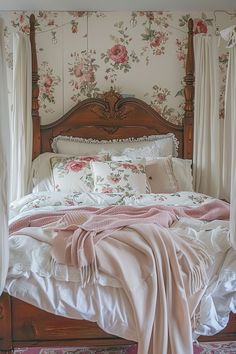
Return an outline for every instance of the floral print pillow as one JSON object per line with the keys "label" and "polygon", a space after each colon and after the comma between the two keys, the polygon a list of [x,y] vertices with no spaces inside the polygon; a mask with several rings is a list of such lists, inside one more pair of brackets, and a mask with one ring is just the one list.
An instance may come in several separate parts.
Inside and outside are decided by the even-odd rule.
{"label": "floral print pillow", "polygon": [[146,177],[145,168],[144,164],[140,163],[133,163],[125,161],[121,162],[112,161],[100,162],[94,161],[96,162],[91,162],[91,166],[94,176],[94,192],[107,193],[121,193],[130,194],[128,193],[142,194],[146,193]]}
{"label": "floral print pillow", "polygon": [[50,160],[54,187],[55,191],[72,192],[89,192],[93,191],[94,183],[92,171],[90,165],[90,161],[101,161],[105,160],[106,156],[101,155],[99,156],[82,156],[78,157],[74,156],[66,157],[52,157]]}

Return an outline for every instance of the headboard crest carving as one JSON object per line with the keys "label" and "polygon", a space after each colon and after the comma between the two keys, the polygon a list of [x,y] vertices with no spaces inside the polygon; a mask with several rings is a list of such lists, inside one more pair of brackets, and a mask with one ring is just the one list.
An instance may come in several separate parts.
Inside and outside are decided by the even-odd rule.
{"label": "headboard crest carving", "polygon": [[97,105],[91,108],[91,112],[95,113],[99,118],[107,120],[121,120],[125,119],[130,110],[128,110],[123,107],[119,108],[117,104],[122,98],[122,96],[112,88],[111,87],[110,91],[104,93],[98,96],[103,102],[103,106]]}
{"label": "headboard crest carving", "polygon": [[111,87],[109,91],[105,92],[100,96],[104,101],[108,102],[109,106],[112,107],[112,106],[114,107],[117,101],[123,97]]}

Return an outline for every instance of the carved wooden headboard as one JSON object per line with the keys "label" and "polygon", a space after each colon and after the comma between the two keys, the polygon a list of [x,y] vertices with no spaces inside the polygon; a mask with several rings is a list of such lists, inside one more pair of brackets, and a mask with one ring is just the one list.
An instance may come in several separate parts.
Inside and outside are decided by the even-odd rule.
{"label": "carved wooden headboard", "polygon": [[146,136],[159,134],[174,133],[179,142],[179,156],[192,159],[193,133],[193,101],[194,89],[193,85],[194,79],[193,71],[194,69],[193,46],[193,21],[189,19],[188,47],[185,82],[185,113],[183,126],[173,124],[162,118],[156,111],[143,101],[132,97],[124,98],[112,89],[99,97],[86,99],[75,106],[58,120],[48,125],[40,125],[39,108],[38,97],[39,93],[38,82],[39,78],[38,73],[35,38],[35,17],[31,14],[30,21],[30,35],[32,51],[32,112],[34,139],[33,140],[33,158],[37,157],[41,152],[51,151],[51,138],[61,135],[73,136],[85,138],[92,138],[100,140],[107,140]]}
{"label": "carved wooden headboard", "polygon": [[124,98],[115,91],[111,90],[99,98],[87,99],[79,103],[74,107],[65,115],[57,121],[47,125],[41,126],[41,152],[50,151],[50,139],[58,135],[63,135],[104,140],[119,139],[133,137],[139,137],[160,134],[165,134],[169,132],[173,132],[181,143],[179,148],[181,157],[183,152],[183,127],[172,124],[163,119],[159,114],[143,101],[133,98]]}

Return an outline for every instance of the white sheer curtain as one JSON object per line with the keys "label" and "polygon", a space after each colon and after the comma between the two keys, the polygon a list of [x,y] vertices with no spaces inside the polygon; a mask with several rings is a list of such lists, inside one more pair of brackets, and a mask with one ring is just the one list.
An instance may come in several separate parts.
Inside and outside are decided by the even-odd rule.
{"label": "white sheer curtain", "polygon": [[4,53],[4,48],[3,25],[1,18],[0,20],[0,164],[1,168],[0,177],[0,294],[2,293],[4,286],[8,268],[9,251],[8,246],[8,211],[9,172],[10,151],[9,124],[8,99],[7,79],[6,74],[6,69]]}
{"label": "white sheer curtain", "polygon": [[11,124],[12,155],[11,164],[11,200],[15,200],[23,196],[28,193],[32,154],[32,125],[31,106],[32,84],[32,75],[31,52],[30,40],[27,35],[20,33],[15,33],[13,36],[13,110]]}
{"label": "white sheer curtain", "polygon": [[195,64],[195,98],[194,121],[194,144],[193,167],[195,190],[212,196],[219,197],[220,195],[221,156],[220,145],[220,135],[219,102],[219,85],[218,44],[218,38],[202,35],[196,35],[194,38]]}
{"label": "white sheer curtain", "polygon": [[[234,165],[232,170],[232,174],[231,193],[231,201],[230,220],[230,237],[231,243],[234,249],[236,249],[236,172],[235,159],[234,161]],[[234,143],[234,153],[236,152],[235,141]]]}
{"label": "white sheer curtain", "polygon": [[219,120],[219,82],[218,45],[219,39],[216,37],[201,35],[197,35],[194,39],[195,61],[196,68],[195,73],[196,82],[195,87],[194,139],[194,153],[193,159],[195,187],[196,191],[204,193],[229,200],[231,204],[230,219],[230,236],[232,246],[236,249],[236,34],[236,25],[223,31],[222,36],[224,39],[228,40],[229,56],[225,94],[225,115],[224,120]]}
{"label": "white sheer curtain", "polygon": [[236,250],[236,45],[233,47],[229,48],[229,60],[228,64],[226,85],[225,102],[225,110],[224,129],[223,152],[223,183],[224,191],[226,195],[230,195],[231,207],[231,242]]}

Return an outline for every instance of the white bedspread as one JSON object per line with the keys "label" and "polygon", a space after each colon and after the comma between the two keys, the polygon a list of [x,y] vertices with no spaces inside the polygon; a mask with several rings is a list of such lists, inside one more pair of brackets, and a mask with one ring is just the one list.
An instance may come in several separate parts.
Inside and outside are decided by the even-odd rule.
{"label": "white bedspread", "polygon": [[[132,313],[129,309],[129,302],[120,286],[119,281],[100,272],[99,275],[98,284],[84,288],[80,286],[79,272],[75,268],[56,264],[52,259],[50,253],[50,246],[46,243],[42,243],[27,236],[16,237],[10,237],[10,263],[8,276],[5,289],[9,294],[50,312],[68,317],[96,321],[100,327],[109,332],[131,340],[137,340]],[[236,312],[236,253],[230,247],[228,239],[228,233],[229,223],[224,221],[205,222],[182,217],[173,227],[203,242],[208,252],[212,257],[213,263],[208,272],[209,276],[209,284],[200,304],[197,309],[193,328],[195,337],[201,334],[212,335],[226,327],[229,311]],[[210,200],[211,198],[201,194],[184,192],[167,195],[155,195],[127,196],[115,194],[109,195],[89,193],[81,193],[67,194],[58,192],[49,194],[44,192],[27,196],[12,206],[11,211],[11,221],[15,220],[24,215],[41,210],[53,210],[76,206],[105,206],[117,204],[144,206],[152,204],[173,205],[187,205],[193,207]]]}

